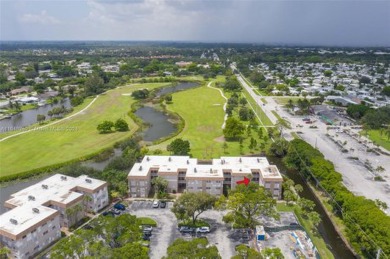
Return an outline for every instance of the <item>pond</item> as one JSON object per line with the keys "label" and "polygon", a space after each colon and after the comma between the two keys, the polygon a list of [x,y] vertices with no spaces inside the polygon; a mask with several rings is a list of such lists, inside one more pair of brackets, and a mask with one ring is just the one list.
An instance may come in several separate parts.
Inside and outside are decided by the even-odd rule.
{"label": "pond", "polygon": [[159,97],[163,95],[172,93],[193,88],[199,86],[199,84],[194,82],[180,82],[175,85],[167,87],[162,88],[158,90],[156,96]]}
{"label": "pond", "polygon": [[142,121],[146,123],[148,127],[142,134],[142,139],[148,142],[152,142],[161,138],[169,136],[177,130],[176,126],[171,122],[169,120],[169,116],[162,112],[152,107],[145,106],[138,109],[135,114],[142,119]]}
{"label": "pond", "polygon": [[5,132],[15,130],[20,130],[20,129],[31,125],[37,123],[37,115],[42,114],[48,118],[48,112],[54,108],[63,106],[66,108],[70,108],[71,106],[69,98],[66,98],[56,104],[47,104],[43,106],[40,106],[34,109],[27,110],[14,115],[9,118],[7,118],[0,120],[0,126],[1,132]]}

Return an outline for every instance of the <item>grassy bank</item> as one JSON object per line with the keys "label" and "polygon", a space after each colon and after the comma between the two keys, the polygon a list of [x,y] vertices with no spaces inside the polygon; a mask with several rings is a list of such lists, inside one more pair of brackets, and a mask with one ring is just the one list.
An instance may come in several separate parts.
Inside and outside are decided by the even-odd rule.
{"label": "grassy bank", "polygon": [[[94,154],[111,146],[115,143],[129,137],[136,131],[138,127],[134,121],[126,115],[134,101],[129,95],[133,90],[146,88],[151,89],[163,86],[168,84],[154,83],[152,84],[145,84],[129,85],[120,87],[100,95],[92,105],[85,111],[67,120],[64,120],[52,126],[49,126],[41,130],[32,131],[6,140],[0,143],[0,178],[15,174],[52,166],[53,165],[66,163],[68,161],[82,160],[92,154]],[[119,118],[123,118],[129,123],[130,131],[126,132],[117,132],[109,134],[99,134],[96,128],[99,123],[105,120],[109,120],[113,121]]]}
{"label": "grassy bank", "polygon": [[245,89],[244,87],[242,92],[245,97],[250,105],[248,106],[251,107],[251,105],[254,109],[254,112],[257,114],[264,125],[265,126],[271,126],[273,125],[271,121],[260,107],[259,108],[255,101]]}
{"label": "grassy bank", "polygon": [[386,136],[384,132],[383,132],[381,136],[380,131],[381,130],[369,130],[368,132],[368,136],[370,140],[371,140],[375,143],[389,151],[390,151],[390,139]]}

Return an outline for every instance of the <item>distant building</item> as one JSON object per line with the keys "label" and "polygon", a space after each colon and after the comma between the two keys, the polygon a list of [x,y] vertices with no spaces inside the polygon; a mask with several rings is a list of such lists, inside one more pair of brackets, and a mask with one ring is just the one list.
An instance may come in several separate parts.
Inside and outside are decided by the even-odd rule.
{"label": "distant building", "polygon": [[283,179],[278,169],[275,165],[270,165],[265,157],[223,157],[206,161],[202,161],[186,156],[145,156],[141,163],[135,163],[128,175],[129,192],[132,197],[147,197],[151,188],[151,180],[158,176],[162,177],[168,181],[168,192],[181,192],[185,191],[190,192],[206,192],[215,195],[221,195],[224,188],[235,188],[238,181],[242,180],[246,177],[251,178],[251,181],[260,184],[270,191],[273,197],[277,199],[281,199],[282,184]]}
{"label": "distant building", "polygon": [[23,94],[31,92],[31,87],[27,86],[24,86],[16,89],[14,89],[10,91],[10,95],[16,95]]}
{"label": "distant building", "polygon": [[193,63],[191,62],[179,61],[181,62],[176,62],[175,64],[180,67],[185,67]]}
{"label": "distant building", "polygon": [[28,258],[32,257],[41,251],[61,236],[60,227],[69,227],[75,224],[84,217],[86,212],[95,212],[107,206],[109,202],[106,182],[99,180],[90,178],[85,175],[75,178],[59,174],[57,174],[12,195],[10,199],[5,202],[4,206],[10,210],[0,216],[0,242],[11,250],[11,256],[14,258]]}

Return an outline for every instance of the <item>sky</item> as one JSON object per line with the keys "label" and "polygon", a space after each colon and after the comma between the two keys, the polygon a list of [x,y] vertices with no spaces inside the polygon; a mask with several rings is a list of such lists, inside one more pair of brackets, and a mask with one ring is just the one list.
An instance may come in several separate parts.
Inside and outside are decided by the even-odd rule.
{"label": "sky", "polygon": [[39,41],[50,40],[91,40],[166,41],[225,42],[272,44],[338,46],[383,46],[390,47],[390,0],[223,0],[65,0],[0,0],[0,40],[35,40]]}

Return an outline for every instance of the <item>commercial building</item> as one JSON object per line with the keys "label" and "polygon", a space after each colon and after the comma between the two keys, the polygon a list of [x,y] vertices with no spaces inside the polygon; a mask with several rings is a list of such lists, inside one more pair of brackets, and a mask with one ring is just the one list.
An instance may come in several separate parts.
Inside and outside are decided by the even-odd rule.
{"label": "commercial building", "polygon": [[273,197],[277,199],[281,199],[282,184],[283,180],[278,168],[274,165],[270,165],[265,157],[223,157],[206,161],[188,157],[189,156],[145,156],[141,163],[135,163],[128,175],[129,194],[133,197],[147,197],[150,191],[152,179],[158,176],[162,177],[168,181],[168,192],[196,192],[200,191],[207,192],[214,195],[221,195],[226,188],[235,188],[238,181],[242,181],[246,177],[250,178],[252,182],[258,183],[270,191]]}
{"label": "commercial building", "polygon": [[10,199],[5,202],[4,206],[10,210],[0,216],[0,242],[11,250],[11,256],[14,258],[29,258],[35,255],[56,240],[61,236],[60,228],[72,226],[84,217],[86,212],[96,212],[108,205],[109,201],[108,196],[107,183],[103,181],[90,178],[84,175],[76,178],[57,174],[12,195]]}

